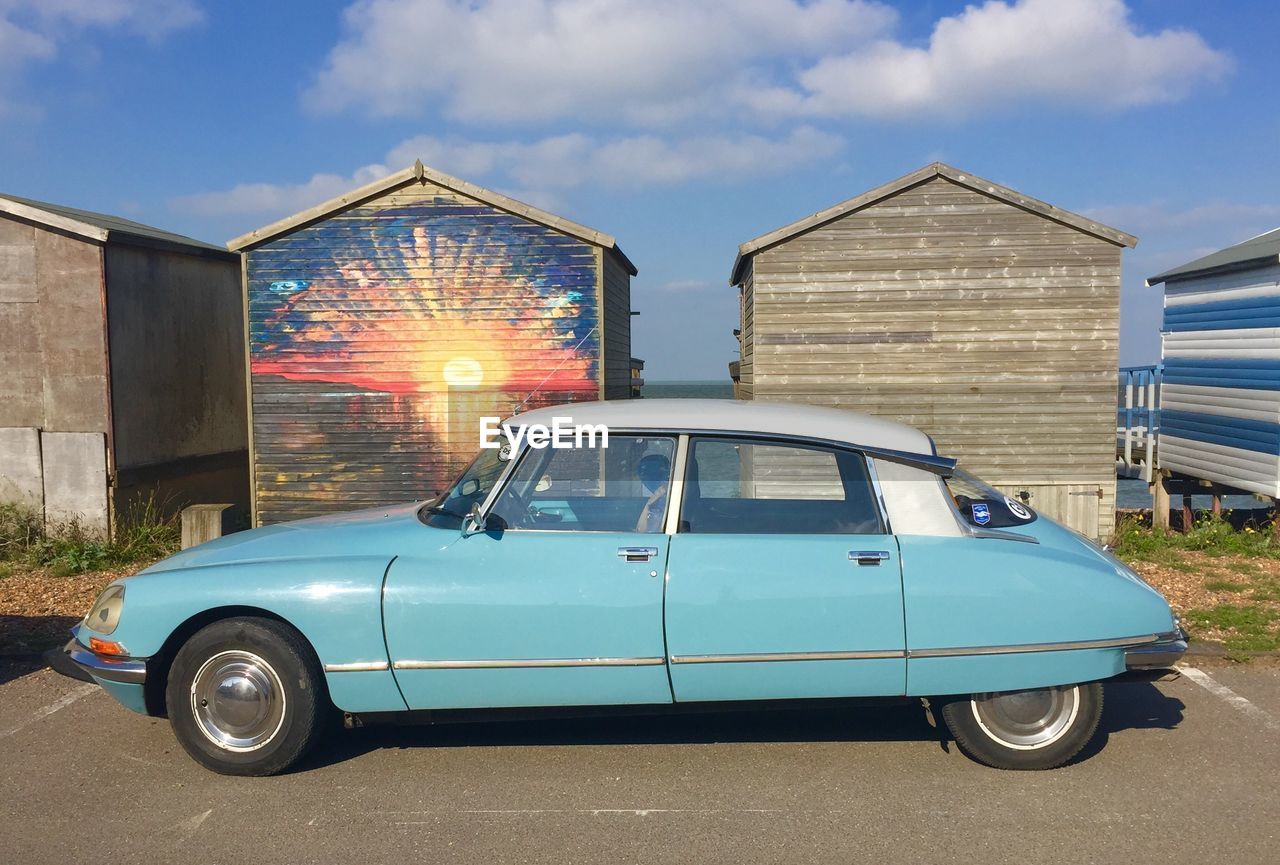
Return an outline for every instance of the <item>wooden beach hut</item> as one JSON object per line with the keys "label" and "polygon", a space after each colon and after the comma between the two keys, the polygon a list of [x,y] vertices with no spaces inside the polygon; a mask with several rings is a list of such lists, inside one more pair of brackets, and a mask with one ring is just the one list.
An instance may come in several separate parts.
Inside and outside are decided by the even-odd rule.
{"label": "wooden beach hut", "polygon": [[1147,284],[1165,286],[1158,448],[1159,469],[1195,481],[1209,481],[1230,491],[1238,490],[1273,497],[1280,497],[1280,228],[1148,278]]}
{"label": "wooden beach hut", "polygon": [[739,392],[743,398],[796,401],[849,408],[904,421],[931,433],[941,451],[1009,493],[1091,537],[1109,537],[1115,518],[1115,427],[1121,250],[1137,243],[1133,236],[947,165],[936,163],[742,244],[729,280],[741,293]]}
{"label": "wooden beach hut", "polygon": [[109,535],[143,503],[170,512],[194,502],[248,503],[241,307],[237,258],[226,249],[116,216],[8,195],[0,197],[0,418],[0,503],[15,503],[42,515],[51,528],[73,523],[95,535]]}
{"label": "wooden beach hut", "polygon": [[360,507],[423,499],[438,491],[479,447],[479,417],[575,400],[626,398],[631,394],[630,279],[637,271],[611,236],[418,164],[230,242],[243,258],[248,340],[252,476],[255,522],[268,523]]}

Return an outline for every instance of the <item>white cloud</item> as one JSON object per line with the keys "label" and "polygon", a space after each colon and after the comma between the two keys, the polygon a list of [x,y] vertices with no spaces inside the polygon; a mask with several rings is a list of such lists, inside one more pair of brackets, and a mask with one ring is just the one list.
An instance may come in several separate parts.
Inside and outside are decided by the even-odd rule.
{"label": "white cloud", "polygon": [[46,36],[68,32],[77,29],[116,27],[149,38],[159,38],[171,32],[197,24],[204,20],[204,13],[194,0],[0,0],[0,18],[11,21],[26,22],[25,26]]}
{"label": "white cloud", "polygon": [[295,184],[241,183],[225,191],[192,194],[176,198],[170,203],[174,209],[186,213],[205,216],[253,214],[271,214],[282,216],[303,210],[385,176],[391,170],[380,164],[373,164],[358,169],[351,175],[324,173],[315,174],[307,181]]}
{"label": "white cloud", "polygon": [[1133,233],[1166,233],[1188,231],[1248,230],[1252,227],[1266,226],[1253,233],[1259,233],[1280,222],[1280,205],[1239,203],[1225,200],[1217,200],[1179,209],[1164,201],[1108,205],[1085,209],[1084,213],[1094,219]]}
{"label": "white cloud", "polygon": [[10,107],[10,96],[26,66],[34,62],[48,62],[56,59],[61,45],[91,30],[106,30],[140,36],[151,41],[156,41],[174,31],[200,23],[204,18],[203,10],[192,0],[0,0],[0,114]]}
{"label": "white cloud", "polygon": [[588,185],[617,189],[634,189],[650,185],[668,185],[715,177],[735,182],[747,177],[781,172],[835,155],[843,145],[840,138],[803,125],[776,139],[755,135],[705,135],[669,140],[649,135],[600,139],[578,132],[529,141],[486,142],[418,135],[393,147],[383,162],[365,166],[352,175],[318,174],[298,184],[243,183],[224,191],[183,196],[171,202],[175,210],[205,216],[234,215],[282,216],[296,212],[407,166],[418,158],[433,168],[503,190],[514,197],[548,208],[557,207],[562,195]]}
{"label": "white cloud", "polygon": [[882,34],[896,21],[896,11],[874,0],[645,0],[360,0],[346,10],[343,39],[332,51],[306,98],[310,106],[323,112],[358,107],[380,115],[412,115],[438,102],[453,119],[510,123],[565,118],[611,125],[621,120],[650,126],[715,111],[727,112],[729,96],[765,74],[769,64],[817,58]]}
{"label": "white cloud", "polygon": [[752,117],[767,120],[785,116],[903,118],[938,115],[960,119],[1031,101],[1100,111],[1176,101],[1201,82],[1223,78],[1232,61],[1188,29],[1142,33],[1122,0],[991,0],[938,20],[924,46],[894,34],[898,13],[877,0],[708,0],[700,3],[666,0],[360,0],[346,11],[344,33],[306,95],[307,105],[322,112],[356,108],[378,115],[413,115],[434,107],[453,119],[468,122],[529,123],[571,118],[584,125],[664,125],[694,118]]}
{"label": "white cloud", "polygon": [[1186,95],[1197,83],[1221,78],[1231,69],[1231,61],[1191,31],[1171,29],[1148,35],[1138,31],[1123,0],[1020,0],[1014,3],[992,0],[937,22],[926,48],[888,40],[841,55],[826,57],[799,74],[799,87],[778,87],[756,94],[751,101],[760,110],[825,116],[856,115],[893,119],[934,114],[957,118],[990,112],[1013,104],[1037,101],[1094,109],[1114,109],[1174,101]]}

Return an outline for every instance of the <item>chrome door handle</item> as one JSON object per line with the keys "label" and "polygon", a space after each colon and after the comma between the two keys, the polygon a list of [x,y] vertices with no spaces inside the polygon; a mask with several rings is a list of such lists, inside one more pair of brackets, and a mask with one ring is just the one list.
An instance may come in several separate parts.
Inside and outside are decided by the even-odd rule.
{"label": "chrome door handle", "polygon": [[882,561],[886,561],[891,557],[888,551],[849,551],[848,555],[849,561],[854,561],[860,566],[879,565]]}
{"label": "chrome door handle", "polygon": [[658,555],[658,548],[654,547],[619,547],[616,554],[628,562],[647,562]]}

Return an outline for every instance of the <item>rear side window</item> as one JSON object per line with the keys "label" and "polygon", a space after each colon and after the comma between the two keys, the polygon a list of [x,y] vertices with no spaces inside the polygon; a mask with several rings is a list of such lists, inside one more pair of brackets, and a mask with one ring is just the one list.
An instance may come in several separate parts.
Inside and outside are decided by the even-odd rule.
{"label": "rear side window", "polygon": [[957,469],[945,482],[960,514],[968,523],[976,527],[993,529],[1015,527],[1028,524],[1036,519],[1036,512],[1024,503],[997,490],[975,476]]}
{"label": "rear side window", "polygon": [[864,456],[857,453],[826,448],[738,439],[694,438],[692,442],[685,480],[679,531],[690,533],[760,534],[882,534],[884,528]]}

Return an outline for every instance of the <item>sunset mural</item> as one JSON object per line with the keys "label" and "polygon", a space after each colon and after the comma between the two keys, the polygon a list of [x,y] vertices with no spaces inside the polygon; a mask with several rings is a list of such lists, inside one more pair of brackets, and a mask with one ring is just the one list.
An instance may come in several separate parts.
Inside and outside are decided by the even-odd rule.
{"label": "sunset mural", "polygon": [[477,448],[479,417],[560,402],[598,398],[601,346],[595,249],[581,240],[444,190],[425,190],[416,201],[377,202],[346,211],[265,244],[250,253],[248,265],[250,348],[259,503],[266,521],[350,505],[422,498],[439,488]]}

